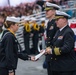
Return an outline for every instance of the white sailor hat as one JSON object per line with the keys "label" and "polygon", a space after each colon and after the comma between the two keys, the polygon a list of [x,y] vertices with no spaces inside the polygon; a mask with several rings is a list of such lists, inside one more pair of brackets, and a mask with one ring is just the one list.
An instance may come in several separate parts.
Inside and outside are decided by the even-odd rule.
{"label": "white sailor hat", "polygon": [[56,4],[47,2],[46,3],[45,11],[49,10],[53,10],[53,9],[57,10],[61,9],[59,8],[61,7]]}
{"label": "white sailor hat", "polygon": [[28,21],[31,19],[28,17],[27,17],[23,20]]}
{"label": "white sailor hat", "polygon": [[71,16],[66,13],[65,12],[56,10],[56,12],[55,19],[62,18],[64,17],[68,19],[69,18],[71,18],[69,17]]}
{"label": "white sailor hat", "polygon": [[42,18],[39,20],[44,21],[46,20],[46,18]]}
{"label": "white sailor hat", "polygon": [[38,20],[34,17],[29,18],[32,20],[30,21],[36,21]]}
{"label": "white sailor hat", "polygon": [[20,18],[14,17],[13,16],[11,17],[7,16],[6,19],[6,21],[15,22],[16,23],[20,23]]}
{"label": "white sailor hat", "polygon": [[30,21],[30,18],[28,17],[23,17],[25,18],[21,19],[21,22]]}
{"label": "white sailor hat", "polygon": [[21,20],[23,20],[27,17],[25,16],[23,16],[22,15]]}

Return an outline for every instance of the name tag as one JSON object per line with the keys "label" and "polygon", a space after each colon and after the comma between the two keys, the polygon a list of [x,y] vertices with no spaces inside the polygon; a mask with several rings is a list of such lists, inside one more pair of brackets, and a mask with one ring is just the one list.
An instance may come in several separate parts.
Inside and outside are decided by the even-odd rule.
{"label": "name tag", "polygon": [[63,36],[59,36],[58,39],[62,40],[63,38]]}

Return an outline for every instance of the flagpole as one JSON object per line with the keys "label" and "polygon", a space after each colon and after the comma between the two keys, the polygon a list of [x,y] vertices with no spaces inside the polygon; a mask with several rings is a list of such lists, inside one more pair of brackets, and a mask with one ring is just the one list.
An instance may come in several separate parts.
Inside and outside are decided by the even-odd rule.
{"label": "flagpole", "polygon": [[10,0],[8,0],[8,4],[10,8]]}

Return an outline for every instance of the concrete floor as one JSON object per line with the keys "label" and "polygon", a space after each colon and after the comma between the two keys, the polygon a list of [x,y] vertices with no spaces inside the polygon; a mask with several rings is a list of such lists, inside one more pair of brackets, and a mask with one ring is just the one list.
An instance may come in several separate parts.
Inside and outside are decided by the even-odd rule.
{"label": "concrete floor", "polygon": [[32,61],[24,61],[19,59],[18,65],[16,73],[16,75],[47,75],[47,73],[46,69],[43,69],[42,65],[45,58],[45,56],[42,56],[42,58],[41,56],[39,60],[34,62]]}

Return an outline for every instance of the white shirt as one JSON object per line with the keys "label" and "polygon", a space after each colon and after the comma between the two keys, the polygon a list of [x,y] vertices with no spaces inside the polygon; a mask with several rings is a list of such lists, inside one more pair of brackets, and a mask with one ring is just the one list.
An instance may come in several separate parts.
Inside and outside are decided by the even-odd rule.
{"label": "white shirt", "polygon": [[59,29],[61,31],[68,25],[65,25],[65,26]]}

